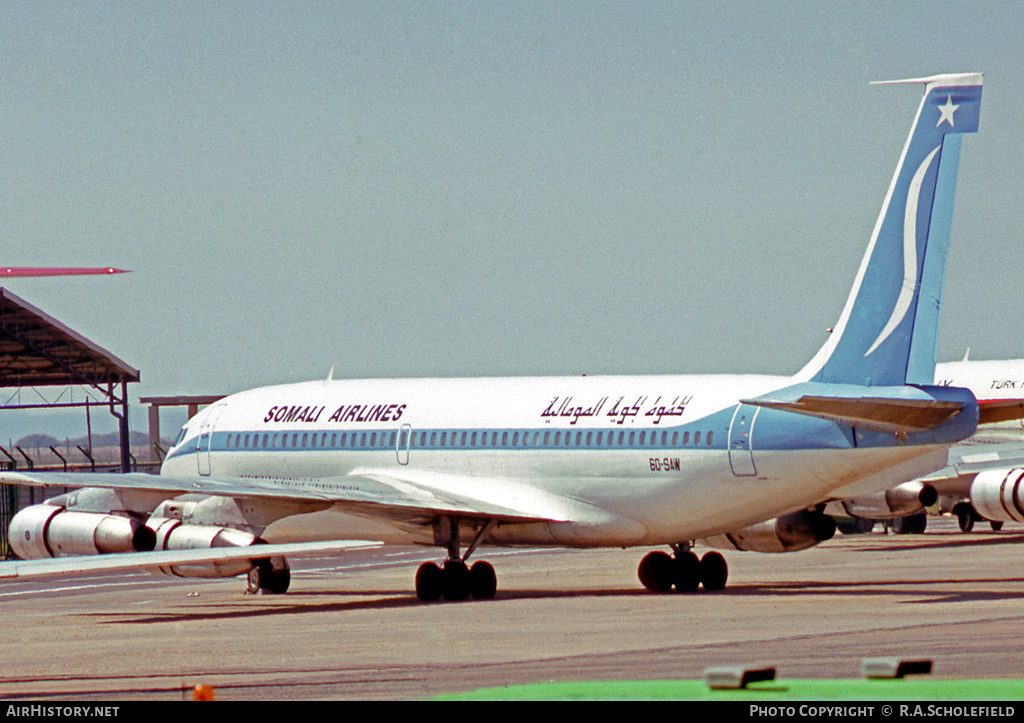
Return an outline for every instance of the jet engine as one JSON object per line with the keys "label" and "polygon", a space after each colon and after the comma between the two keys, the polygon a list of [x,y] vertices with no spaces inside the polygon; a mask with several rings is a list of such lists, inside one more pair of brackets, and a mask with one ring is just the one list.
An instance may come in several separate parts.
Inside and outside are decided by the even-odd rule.
{"label": "jet engine", "polygon": [[799,511],[721,535],[704,539],[704,543],[714,548],[772,553],[797,551],[809,548],[833,537],[836,530],[835,522],[830,516],[821,513],[808,511]]}
{"label": "jet engine", "polygon": [[[148,524],[155,534],[155,550],[177,550],[210,549],[220,547],[247,547],[258,543],[258,538],[252,533],[225,527],[183,524],[181,520],[169,518],[151,518]],[[247,573],[255,567],[252,561],[245,559],[209,563],[183,564],[163,567],[159,568],[162,573],[181,577],[232,577]]]}
{"label": "jet engine", "polygon": [[68,511],[62,506],[43,503],[25,508],[17,513],[11,521],[9,532],[10,544],[17,555],[25,560],[80,555],[126,552],[138,552],[154,550],[155,533],[141,522],[130,517],[108,513]]}
{"label": "jet engine", "polygon": [[[290,582],[290,569],[285,558],[260,556],[258,552],[262,541],[254,532],[218,523],[217,512],[234,510],[233,500],[176,499],[162,502],[144,524],[138,511],[129,512],[111,491],[86,488],[19,511],[10,522],[9,535],[11,547],[20,558],[27,560],[80,555],[209,549],[224,547],[253,547],[253,558],[247,559],[166,565],[156,568],[168,576],[212,578],[249,574],[249,590],[254,591],[285,592]],[[213,524],[190,524],[181,518],[182,514],[190,519],[207,521]],[[196,511],[206,513],[205,519]],[[228,515],[218,518],[227,521]]]}
{"label": "jet engine", "polygon": [[1007,470],[989,470],[979,473],[971,483],[970,490],[970,502],[979,515],[988,520],[998,522],[1024,522],[1024,467]]}
{"label": "jet engine", "polygon": [[845,514],[851,517],[875,520],[880,519],[888,519],[904,517],[922,512],[925,508],[935,504],[938,499],[938,493],[931,485],[917,481],[910,481],[876,494],[842,501],[841,506]]}

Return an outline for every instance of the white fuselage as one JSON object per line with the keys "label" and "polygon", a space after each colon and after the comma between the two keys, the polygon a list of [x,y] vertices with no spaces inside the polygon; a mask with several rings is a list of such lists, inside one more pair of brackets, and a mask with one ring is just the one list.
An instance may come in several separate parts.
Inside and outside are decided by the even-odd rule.
{"label": "white fuselage", "polygon": [[[931,446],[853,447],[836,424],[737,404],[787,384],[786,377],[730,376],[573,377],[320,381],[257,389],[226,398],[191,419],[162,467],[163,475],[249,479],[280,490],[319,491],[329,500],[335,492],[345,499],[329,511],[284,518],[270,526],[264,536],[272,542],[371,534],[388,541],[430,541],[425,516],[379,515],[370,523],[353,501],[362,492],[379,495],[383,486],[410,495],[474,502],[468,506],[509,510],[485,540],[495,544],[644,545],[682,542],[728,531],[827,499],[831,490],[868,478],[879,491],[922,466],[931,470],[942,465]],[[488,516],[477,512],[466,517],[479,520]],[[772,435],[765,431],[774,415]]]}

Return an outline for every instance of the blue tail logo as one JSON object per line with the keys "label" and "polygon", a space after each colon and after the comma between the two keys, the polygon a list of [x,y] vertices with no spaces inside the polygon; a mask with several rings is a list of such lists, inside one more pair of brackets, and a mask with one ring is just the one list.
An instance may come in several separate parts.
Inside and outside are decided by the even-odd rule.
{"label": "blue tail logo", "polygon": [[973,73],[892,82],[926,84],[926,89],[847,303],[831,338],[797,377],[807,380],[875,386],[933,383],[939,308],[948,248],[959,156],[961,134],[978,131],[983,76]]}

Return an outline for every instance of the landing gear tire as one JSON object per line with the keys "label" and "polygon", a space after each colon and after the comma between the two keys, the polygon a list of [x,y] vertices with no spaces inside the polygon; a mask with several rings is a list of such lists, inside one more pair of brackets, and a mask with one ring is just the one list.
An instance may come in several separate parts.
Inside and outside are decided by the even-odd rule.
{"label": "landing gear tire", "polygon": [[286,563],[284,567],[275,569],[268,561],[261,561],[256,564],[247,576],[247,593],[256,594],[262,591],[265,594],[285,594],[290,584],[290,570]]}
{"label": "landing gear tire", "polygon": [[720,591],[725,587],[728,576],[728,567],[724,558],[720,553],[714,552],[708,552],[700,559],[700,569],[701,583],[706,591]]}
{"label": "landing gear tire", "polygon": [[924,534],[927,524],[927,514],[923,513],[896,518],[892,521],[892,529],[897,534]]}
{"label": "landing gear tire", "polygon": [[700,562],[697,556],[691,552],[682,552],[675,557],[675,577],[674,582],[676,591],[682,593],[687,593],[694,592],[698,589],[701,579],[701,575]]}
{"label": "landing gear tire", "polygon": [[496,574],[492,565],[484,561],[479,561],[470,568],[469,575],[470,590],[472,597],[478,600],[491,599],[495,596],[497,587]]}
{"label": "landing gear tire", "polygon": [[418,598],[424,602],[434,602],[440,599],[442,595],[444,587],[444,574],[441,568],[436,564],[432,562],[421,564],[416,575],[416,590]]}
{"label": "landing gear tire", "polygon": [[466,600],[470,595],[469,571],[467,566],[462,560],[447,560],[443,566],[444,582],[443,596],[450,601],[459,601]]}
{"label": "landing gear tire", "polygon": [[953,512],[957,517],[960,530],[965,533],[971,532],[973,528],[976,518],[973,508],[968,502],[961,502],[954,506]]}
{"label": "landing gear tire", "polygon": [[674,583],[674,561],[672,557],[663,551],[650,552],[642,559],[638,569],[638,577],[645,588],[654,592],[662,593],[671,591]]}

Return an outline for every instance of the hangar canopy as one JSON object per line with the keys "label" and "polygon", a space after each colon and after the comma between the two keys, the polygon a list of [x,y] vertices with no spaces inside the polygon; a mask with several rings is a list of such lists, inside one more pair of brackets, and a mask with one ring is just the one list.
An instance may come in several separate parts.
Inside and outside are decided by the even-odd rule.
{"label": "hangar canopy", "polygon": [[[0,388],[30,388],[48,386],[80,386],[95,389],[105,398],[111,414],[119,419],[122,471],[130,470],[127,383],[140,381],[139,372],[80,334],[5,289],[0,288]],[[21,404],[19,394],[0,404],[0,409],[82,407],[96,402],[61,402]]]}

